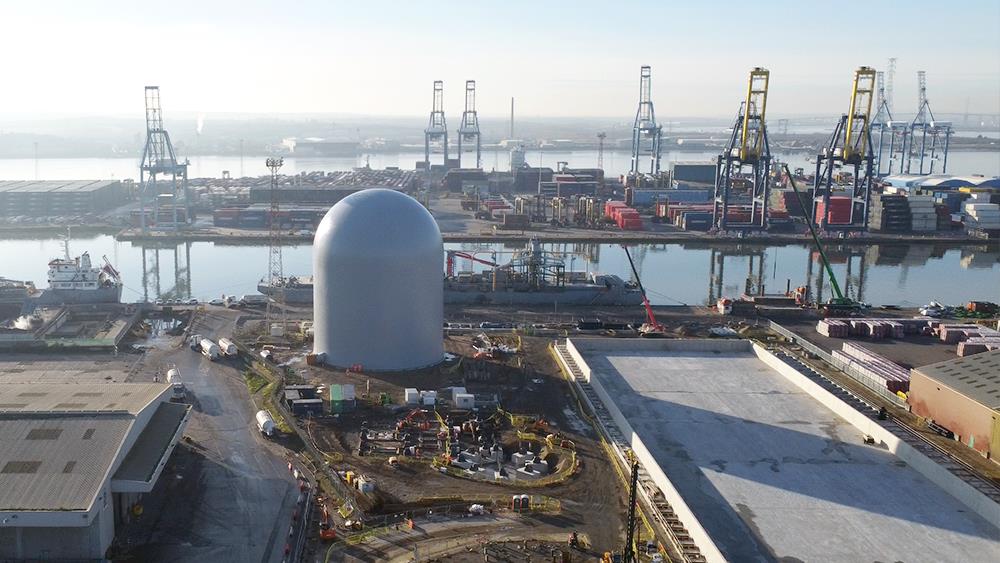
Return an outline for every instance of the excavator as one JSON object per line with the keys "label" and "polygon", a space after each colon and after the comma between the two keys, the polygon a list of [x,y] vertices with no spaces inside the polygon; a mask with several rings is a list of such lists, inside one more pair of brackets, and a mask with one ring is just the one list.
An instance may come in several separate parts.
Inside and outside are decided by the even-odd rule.
{"label": "excavator", "polygon": [[639,328],[638,331],[641,337],[652,338],[662,338],[666,336],[666,327],[656,320],[651,306],[628,248],[626,245],[622,245],[631,267],[634,276],[642,297],[647,319]]}
{"label": "excavator", "polygon": [[[817,303],[817,307],[821,310],[825,317],[839,317],[852,316],[861,309],[861,304],[843,294],[831,267],[821,242],[817,234],[812,218],[807,218],[806,222],[828,278],[834,295],[827,303]],[[797,187],[793,176],[789,170],[788,165],[784,163],[784,171],[796,196],[800,209],[812,209],[807,207]]]}

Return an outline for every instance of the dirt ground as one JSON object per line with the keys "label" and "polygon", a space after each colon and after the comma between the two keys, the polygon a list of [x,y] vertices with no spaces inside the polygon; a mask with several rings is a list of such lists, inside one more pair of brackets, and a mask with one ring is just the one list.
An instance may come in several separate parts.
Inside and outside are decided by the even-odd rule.
{"label": "dirt ground", "polygon": [[[350,469],[374,478],[379,491],[376,512],[391,513],[434,501],[436,497],[483,495],[502,496],[518,493],[546,495],[560,500],[561,508],[557,515],[534,515],[539,524],[586,534],[597,549],[610,549],[618,545],[623,532],[624,492],[591,427],[576,413],[571,392],[548,351],[549,338],[522,337],[522,354],[503,360],[473,360],[472,335],[448,336],[445,341],[446,351],[462,357],[462,365],[447,365],[432,369],[403,373],[350,373],[293,361],[291,366],[299,377],[313,384],[355,383],[359,400],[356,412],[317,420],[309,428],[320,449],[343,456],[343,461],[331,465],[342,470]],[[362,421],[372,429],[389,429],[410,410],[402,404],[404,387],[439,390],[449,386],[462,386],[476,395],[495,393],[507,412],[542,416],[549,424],[550,431],[556,431],[575,443],[580,469],[561,484],[531,488],[464,479],[439,473],[428,461],[416,462],[403,457],[399,467],[390,469],[384,456],[357,456]],[[362,400],[363,396],[377,397],[384,392],[391,397],[392,405],[372,407]]]}

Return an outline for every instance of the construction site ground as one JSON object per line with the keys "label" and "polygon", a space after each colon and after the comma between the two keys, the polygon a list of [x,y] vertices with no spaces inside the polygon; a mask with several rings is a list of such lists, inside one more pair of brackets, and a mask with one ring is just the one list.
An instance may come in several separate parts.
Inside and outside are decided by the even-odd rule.
{"label": "construction site ground", "polygon": [[[323,367],[307,366],[304,361],[293,360],[289,366],[305,381],[315,384],[354,383],[359,397],[358,408],[355,412],[316,421],[308,426],[317,446],[339,460],[330,464],[340,470],[351,470],[373,478],[377,487],[373,512],[396,513],[436,503],[448,502],[449,498],[509,498],[514,494],[544,495],[558,499],[560,508],[557,514],[532,514],[537,525],[553,526],[568,533],[575,530],[589,537],[595,547],[609,549],[620,546],[623,530],[624,496],[622,484],[604,454],[591,427],[577,412],[567,383],[561,376],[548,351],[549,338],[523,337],[519,359],[506,361],[473,360],[472,335],[454,335],[445,339],[446,352],[460,356],[463,362],[480,362],[476,370],[479,381],[464,381],[461,368],[447,366],[415,372],[395,373],[354,373]],[[579,470],[560,483],[539,487],[494,484],[446,475],[433,468],[428,460],[418,462],[399,456],[401,463],[394,468],[388,465],[386,456],[357,456],[362,421],[366,421],[369,428],[390,428],[409,410],[403,404],[403,389],[439,390],[451,386],[464,386],[472,393],[497,393],[504,409],[515,414],[540,415],[557,431],[575,444]],[[389,393],[392,405],[372,407],[359,398],[364,394],[377,398],[382,393]]]}

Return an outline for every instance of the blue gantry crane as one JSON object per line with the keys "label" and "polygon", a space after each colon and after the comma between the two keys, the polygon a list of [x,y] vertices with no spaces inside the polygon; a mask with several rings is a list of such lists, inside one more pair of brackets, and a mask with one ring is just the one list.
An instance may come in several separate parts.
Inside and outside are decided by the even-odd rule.
{"label": "blue gantry crane", "polygon": [[908,145],[903,151],[906,159],[906,168],[904,172],[922,175],[935,173],[935,162],[941,159],[941,168],[940,173],[946,173],[950,138],[953,132],[951,122],[936,120],[928,100],[926,90],[926,71],[918,71],[918,111],[909,128]]}
{"label": "blue gantry crane", "polygon": [[[160,214],[160,195],[170,194],[172,214],[172,226],[176,230],[180,223],[189,220],[191,211],[187,172],[188,162],[178,162],[168,133],[163,126],[162,111],[160,104],[159,86],[145,86],[145,95],[146,139],[140,166],[140,226],[143,232],[147,232],[149,226],[146,215],[147,206],[152,206],[152,221],[159,224]],[[183,219],[178,217],[179,205],[184,211]],[[159,181],[166,180],[165,186]]]}
{"label": "blue gantry crane", "polygon": [[[656,120],[654,108],[651,98],[651,66],[642,66],[640,73],[640,83],[639,102],[633,126],[631,164],[629,176],[629,185],[639,186],[658,181],[660,170],[662,131],[662,127]],[[644,166],[643,160],[648,160],[648,168]]]}

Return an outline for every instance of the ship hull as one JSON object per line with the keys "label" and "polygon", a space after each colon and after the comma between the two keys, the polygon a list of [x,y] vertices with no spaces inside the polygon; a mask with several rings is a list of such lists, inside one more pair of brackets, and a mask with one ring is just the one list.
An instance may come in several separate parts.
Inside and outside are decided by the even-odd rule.
{"label": "ship hull", "polygon": [[[563,289],[535,291],[485,291],[477,289],[444,289],[444,304],[467,304],[471,305],[482,304],[507,305],[552,305],[634,306],[642,304],[642,296],[638,290],[611,288],[596,286],[570,286]],[[285,287],[284,292],[284,301],[289,304],[313,304],[313,292],[311,287]],[[269,285],[261,284],[257,288],[262,294],[269,295],[273,293]]]}
{"label": "ship hull", "polygon": [[120,303],[122,288],[119,284],[115,286],[101,287],[91,290],[65,290],[47,289],[42,291],[40,295],[30,300],[36,305],[41,306],[55,305],[115,303]]}

